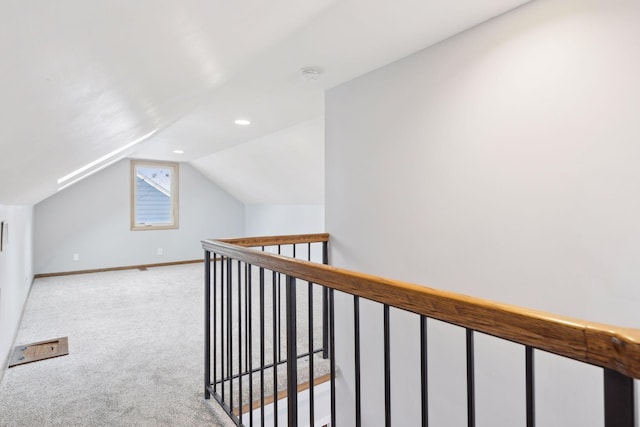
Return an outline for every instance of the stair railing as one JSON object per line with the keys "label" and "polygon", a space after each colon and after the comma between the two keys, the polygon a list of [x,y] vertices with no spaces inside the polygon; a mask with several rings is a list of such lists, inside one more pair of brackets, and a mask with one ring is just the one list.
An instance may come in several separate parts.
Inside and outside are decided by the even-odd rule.
{"label": "stair railing", "polygon": [[[265,425],[265,405],[273,405],[274,425],[278,425],[278,402],[284,394],[290,400],[298,394],[289,390],[298,390],[298,360],[307,364],[305,388],[309,391],[309,418],[314,419],[314,391],[318,381],[314,371],[328,358],[329,338],[328,288],[308,282],[305,287],[306,295],[302,295],[291,276],[285,276],[275,270],[251,264],[222,248],[255,248],[265,254],[326,264],[328,234],[308,234],[306,235],[229,239],[203,242],[205,255],[205,398],[214,397],[236,425],[245,425],[243,420],[248,419],[248,425]],[[304,301],[306,316],[295,317]],[[284,372],[286,379],[286,388],[279,383]],[[298,406],[289,404],[288,411],[295,410]],[[306,342],[298,346],[298,335]],[[298,330],[297,326],[304,323],[306,327]],[[254,422],[256,407],[260,409]],[[209,245],[224,245],[208,249]]]}
{"label": "stair railing", "polygon": [[[640,330],[595,323],[528,309],[337,268],[326,265],[328,234],[248,239],[209,240],[202,242],[205,253],[205,398],[215,397],[237,425],[244,425],[242,417],[235,414],[210,377],[216,357],[212,357],[211,345],[216,315],[211,313],[211,307],[216,305],[213,297],[222,285],[215,272],[216,265],[228,263],[227,286],[231,289],[232,264],[259,269],[261,288],[265,271],[285,277],[286,297],[286,338],[287,390],[298,390],[297,361],[300,355],[297,349],[296,291],[306,282],[308,287],[319,286],[327,291],[327,337],[321,350],[329,355],[331,399],[331,427],[336,426],[334,290],[353,295],[354,317],[355,403],[355,426],[361,426],[360,329],[359,303],[362,298],[382,304],[383,316],[385,411],[385,426],[391,426],[391,399],[390,328],[389,311],[391,307],[419,315],[421,360],[421,420],[416,425],[428,426],[427,319],[435,319],[459,326],[466,330],[467,399],[467,419],[469,427],[475,426],[474,334],[479,332],[523,345],[525,349],[526,426],[535,427],[535,385],[534,356],[536,351],[543,351],[602,368],[604,380],[604,427],[635,427],[635,397],[633,379],[640,379]],[[322,244],[322,264],[244,247],[274,244],[294,244],[317,242]],[[298,392],[287,394],[287,426],[298,426],[298,412]],[[264,419],[259,423],[250,418],[248,426],[264,425]],[[312,413],[308,425],[315,425]],[[221,261],[210,262],[220,256]],[[238,285],[242,282],[239,274]]]}

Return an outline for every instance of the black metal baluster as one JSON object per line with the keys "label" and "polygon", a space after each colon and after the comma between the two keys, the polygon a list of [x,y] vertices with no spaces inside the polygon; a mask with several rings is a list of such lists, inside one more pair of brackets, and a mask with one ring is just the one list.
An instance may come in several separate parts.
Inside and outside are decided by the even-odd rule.
{"label": "black metal baluster", "polygon": [[277,311],[276,309],[276,305],[279,301],[279,292],[277,296],[278,282],[277,278],[280,276],[274,271],[272,273],[272,283],[273,291],[272,300],[273,306],[272,310],[273,324],[273,384],[274,391],[273,392],[274,399],[273,403],[274,407],[274,426],[278,427],[278,383],[277,379],[278,353],[279,340],[276,338],[279,331],[277,325],[276,315],[279,315],[279,306]]}
{"label": "black metal baluster", "polygon": [[604,409],[605,427],[635,427],[635,406],[636,402],[635,398],[634,383],[632,378],[613,370],[607,368],[603,368],[604,374]]}
{"label": "black metal baluster", "polygon": [[205,249],[204,253],[205,273],[205,296],[204,294],[205,301],[204,314],[205,322],[204,326],[205,342],[205,350],[204,358],[205,362],[204,371],[204,395],[205,399],[210,399],[209,387],[211,383],[211,375],[210,371],[211,361],[211,329],[210,331],[211,323],[211,261],[210,263],[211,255],[209,251]]}
{"label": "black metal baluster", "polygon": [[224,403],[225,399],[225,362],[226,354],[225,343],[226,339],[225,316],[225,303],[226,303],[224,294],[225,284],[225,278],[224,274],[226,265],[224,255],[221,258],[220,271],[221,275],[220,290],[221,295],[220,312],[220,339],[221,355],[220,376],[222,400]]}
{"label": "black metal baluster", "polygon": [[233,413],[233,339],[232,326],[233,322],[232,295],[232,259],[228,257],[227,262],[227,361],[228,359],[227,368],[227,377],[229,380],[229,404],[230,412]]}
{"label": "black metal baluster", "polygon": [[355,410],[355,415],[356,427],[361,427],[361,386],[360,339],[360,320],[359,299],[358,295],[353,297],[354,309],[354,346],[355,380],[355,397],[356,401]]}
{"label": "black metal baluster", "polygon": [[249,344],[248,324],[249,314],[249,307],[248,303],[249,297],[249,285],[247,280],[249,273],[249,264],[245,262],[245,270],[244,268],[245,275],[244,288],[244,292],[245,324],[245,336],[244,334],[245,342],[245,368],[249,366],[248,356]]}
{"label": "black metal baluster", "polygon": [[[322,308],[323,312],[323,359],[327,359],[329,355],[329,337],[328,331],[329,327],[328,312],[329,297],[328,296],[328,288],[324,287],[322,288],[323,296]],[[323,242],[322,258],[322,262],[324,265],[328,265],[328,242]]]}
{"label": "black metal baluster", "polygon": [[242,423],[243,415],[242,380],[243,373],[242,370],[242,297],[241,274],[242,262],[238,259],[237,279],[238,317],[238,398],[238,409],[240,426]]}
{"label": "black metal baluster", "polygon": [[385,427],[391,427],[391,377],[390,373],[391,369],[390,362],[390,329],[389,306],[385,304],[384,307],[383,326],[384,344],[384,368],[385,390]]}
{"label": "black metal baluster", "polygon": [[245,289],[247,297],[246,297],[248,325],[247,334],[248,332],[248,355],[247,359],[249,378],[249,426],[253,426],[254,423],[253,418],[253,364],[252,357],[253,359],[252,328],[252,267],[250,264],[246,264],[245,282],[247,285]]}
{"label": "black metal baluster", "polygon": [[330,378],[331,398],[331,426],[336,426],[336,402],[335,379],[335,327],[334,304],[334,289],[329,289],[328,301],[329,311],[328,315],[329,319],[329,338],[330,360],[330,372],[331,380]]}
{"label": "black metal baluster", "polygon": [[285,279],[286,281],[286,326],[287,348],[287,396],[288,426],[297,426],[298,422],[297,389],[297,336],[296,313],[296,279],[288,274]]}
{"label": "black metal baluster", "polygon": [[[277,307],[278,339],[274,342],[274,346],[277,341],[278,352],[278,362],[282,362],[281,345],[281,312],[281,274],[277,273]],[[281,253],[281,245],[277,245],[277,252],[279,256]]]}
{"label": "black metal baluster", "polygon": [[264,399],[264,383],[265,349],[265,299],[264,276],[264,268],[260,267],[259,272],[259,288],[260,310],[260,325],[259,323],[260,331],[260,391],[261,413],[261,426],[265,426],[265,419],[264,408],[265,404]]}
{"label": "black metal baluster", "polygon": [[420,315],[420,332],[421,362],[421,405],[422,427],[428,427],[428,358],[427,325],[428,321],[427,317]]}
{"label": "black metal baluster", "polygon": [[[315,416],[314,389],[315,385],[314,382],[315,378],[314,369],[314,333],[313,326],[314,328],[313,315],[314,311],[313,306],[313,283],[309,281],[308,284],[308,323],[309,345],[308,349],[309,355],[309,377],[310,381],[309,394],[309,427],[315,427]],[[308,255],[307,260],[311,262],[311,243],[308,243]]]}
{"label": "black metal baluster", "polygon": [[326,240],[324,243],[323,241],[323,246],[322,263],[326,265],[328,265],[328,243]]}
{"label": "black metal baluster", "polygon": [[525,347],[526,369],[526,413],[527,427],[535,427],[535,392],[534,375],[535,371],[534,364],[534,352],[532,347],[527,346]]}
{"label": "black metal baluster", "polygon": [[218,286],[217,277],[217,266],[216,255],[214,252],[213,257],[213,390],[215,394],[217,391],[217,372],[218,368],[217,349],[217,343],[219,336],[217,326],[217,290]]}
{"label": "black metal baluster", "polygon": [[474,362],[474,345],[473,330],[469,329],[466,329],[466,344],[467,376],[467,403],[468,427],[475,427],[475,385]]}

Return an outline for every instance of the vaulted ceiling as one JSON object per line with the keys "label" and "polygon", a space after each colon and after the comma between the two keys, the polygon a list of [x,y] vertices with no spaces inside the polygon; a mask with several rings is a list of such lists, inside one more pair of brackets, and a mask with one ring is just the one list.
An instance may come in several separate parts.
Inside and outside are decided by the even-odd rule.
{"label": "vaulted ceiling", "polygon": [[[6,0],[0,8],[0,204],[35,204],[81,176],[125,156],[189,162],[245,203],[323,203],[323,91],[428,46],[522,4],[529,0],[303,0],[180,0],[79,0],[41,1]],[[298,72],[305,67],[318,67],[323,71],[320,80],[305,81]],[[89,164],[94,165],[59,183],[59,179]],[[250,119],[250,127],[233,124],[236,118]]]}

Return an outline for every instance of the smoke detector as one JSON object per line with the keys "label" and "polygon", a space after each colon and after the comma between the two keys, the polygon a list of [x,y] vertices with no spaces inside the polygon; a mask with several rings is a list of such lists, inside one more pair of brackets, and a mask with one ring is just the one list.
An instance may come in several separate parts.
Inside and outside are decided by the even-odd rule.
{"label": "smoke detector", "polygon": [[320,80],[322,72],[323,72],[322,69],[315,67],[305,67],[300,70],[300,75],[303,80],[308,81],[316,81]]}

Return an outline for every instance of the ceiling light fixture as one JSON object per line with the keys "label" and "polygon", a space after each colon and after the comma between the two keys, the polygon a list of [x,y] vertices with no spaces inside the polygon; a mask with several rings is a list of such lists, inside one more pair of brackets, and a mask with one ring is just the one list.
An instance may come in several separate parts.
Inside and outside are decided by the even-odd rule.
{"label": "ceiling light fixture", "polygon": [[246,119],[237,119],[233,122],[237,125],[243,126],[247,126],[251,124],[251,121]]}
{"label": "ceiling light fixture", "polygon": [[174,152],[172,153],[179,154],[184,154],[184,150],[177,149],[172,151]]}
{"label": "ceiling light fixture", "polygon": [[316,81],[320,80],[323,70],[317,67],[305,67],[300,70],[300,75],[304,81]]}
{"label": "ceiling light fixture", "polygon": [[[87,164],[65,176],[57,180],[58,184],[62,184],[84,173],[102,163],[105,162],[121,153],[126,150],[145,140],[154,134],[160,129],[156,129],[126,145],[115,150]],[[87,173],[86,176],[87,176],[91,173]]]}

